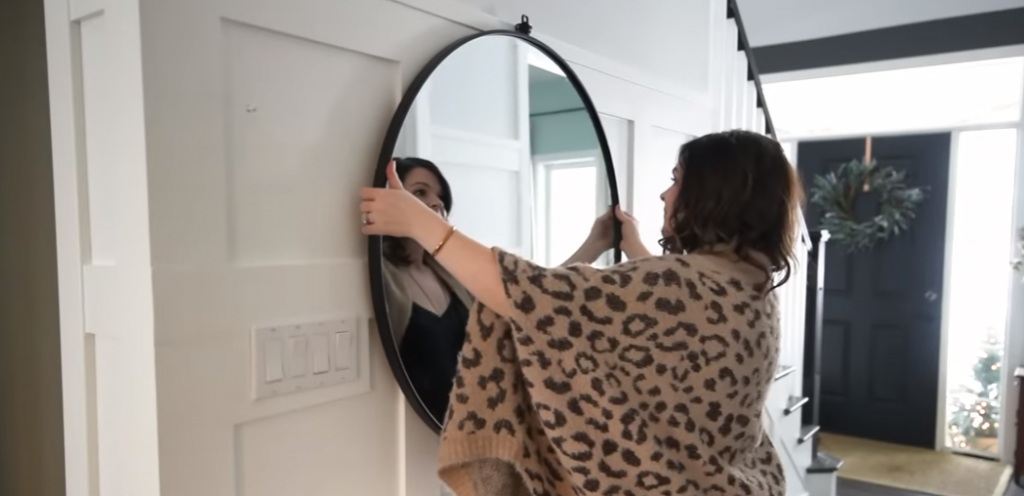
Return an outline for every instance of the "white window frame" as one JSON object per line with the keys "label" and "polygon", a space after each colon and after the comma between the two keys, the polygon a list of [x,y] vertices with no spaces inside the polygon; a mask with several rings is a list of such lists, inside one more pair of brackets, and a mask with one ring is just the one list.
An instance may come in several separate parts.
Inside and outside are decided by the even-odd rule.
{"label": "white window frame", "polygon": [[[597,149],[539,155],[534,157],[535,203],[534,216],[534,253],[542,257],[543,263],[550,266],[564,262],[564,260],[552,260],[549,241],[550,237],[550,223],[547,215],[548,207],[551,203],[550,174],[553,170],[594,167],[598,173],[596,203],[596,210],[599,214],[609,206],[610,191],[601,152]],[[611,265],[610,252],[602,255],[596,262],[601,265]]]}

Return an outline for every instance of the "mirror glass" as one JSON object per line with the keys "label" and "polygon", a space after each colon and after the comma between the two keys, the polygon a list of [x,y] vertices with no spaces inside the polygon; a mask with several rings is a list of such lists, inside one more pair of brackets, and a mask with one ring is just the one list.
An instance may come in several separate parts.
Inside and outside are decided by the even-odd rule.
{"label": "mirror glass", "polygon": [[[496,246],[546,266],[563,265],[589,235],[594,219],[612,206],[610,167],[604,161],[597,128],[579,93],[556,62],[522,38],[497,34],[476,38],[459,47],[436,66],[416,96],[402,126],[393,155],[404,186],[467,235],[488,246]],[[464,289],[411,240],[388,238],[383,239],[383,269],[389,321],[402,370],[394,370],[399,381],[407,379],[416,396],[419,412],[438,426],[443,420],[472,301]],[[609,251],[595,265],[611,264],[613,252]]]}

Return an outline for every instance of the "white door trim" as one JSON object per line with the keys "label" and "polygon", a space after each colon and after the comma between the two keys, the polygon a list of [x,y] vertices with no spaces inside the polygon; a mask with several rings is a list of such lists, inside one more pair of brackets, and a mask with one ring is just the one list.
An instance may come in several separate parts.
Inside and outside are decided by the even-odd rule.
{"label": "white door trim", "polygon": [[[67,496],[88,496],[98,494],[98,476],[95,439],[89,435],[94,432],[93,408],[89,406],[88,371],[89,355],[86,344],[83,280],[83,231],[79,217],[81,185],[80,111],[78,94],[82,89],[77,72],[80,67],[79,45],[75,31],[80,28],[72,20],[71,3],[59,0],[45,0],[44,5],[46,34],[52,157],[53,163],[59,299],[65,481]],[[99,8],[86,10],[93,14]]]}
{"label": "white door trim", "polygon": [[[1024,286],[1021,279],[1021,274],[1012,274],[1013,279],[1009,282],[1010,294],[1008,305],[1009,314],[1007,320],[1008,331],[1006,337],[1002,376],[1002,388],[1001,392],[1003,399],[1001,425],[1001,437],[999,445],[1000,458],[1003,462],[1012,463],[1015,457],[1017,432],[1016,417],[1017,409],[1021,408],[1019,392],[1013,370],[1024,361]],[[1014,190],[1013,225],[1016,229],[1024,224],[1024,169],[1024,119],[1018,123],[1017,160]],[[1021,114],[1024,118],[1024,102],[1022,101]]]}
{"label": "white door trim", "polygon": [[945,223],[944,255],[940,318],[940,346],[939,351],[935,432],[934,448],[937,452],[945,450],[945,430],[947,391],[947,373],[952,285],[952,258],[954,239],[954,225],[956,202],[956,180],[959,162],[958,158],[960,131],[950,132],[950,155],[948,172],[947,203]]}

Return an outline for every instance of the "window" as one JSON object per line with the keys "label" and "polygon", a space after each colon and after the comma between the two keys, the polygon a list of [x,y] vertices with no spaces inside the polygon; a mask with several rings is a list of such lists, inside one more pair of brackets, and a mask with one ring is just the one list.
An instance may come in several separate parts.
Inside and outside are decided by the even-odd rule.
{"label": "window", "polygon": [[1016,122],[1020,118],[1021,100],[1024,95],[1024,57],[931,66],[766,84],[764,91],[780,139],[795,137],[805,138],[819,136],[860,135],[961,127],[984,124]]}
{"label": "window", "polygon": [[1001,416],[1004,347],[1007,324],[1011,270],[1009,263],[1013,236],[1012,219],[1017,133],[1014,128],[957,133],[953,196],[953,238],[951,255],[950,293],[946,374],[946,446],[957,451],[979,452],[991,455],[997,455]]}
{"label": "window", "polygon": [[536,196],[536,221],[535,252],[537,261],[543,265],[550,266],[561,264],[576,251],[589,234],[594,221],[610,204],[603,164],[596,150],[557,157],[535,157]]}

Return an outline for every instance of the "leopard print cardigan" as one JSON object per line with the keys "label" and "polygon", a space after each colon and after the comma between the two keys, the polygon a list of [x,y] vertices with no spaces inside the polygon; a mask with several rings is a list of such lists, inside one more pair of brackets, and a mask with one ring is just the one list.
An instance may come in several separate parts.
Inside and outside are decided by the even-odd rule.
{"label": "leopard print cardigan", "polygon": [[602,270],[580,265],[564,268],[541,268],[509,253],[495,250],[512,313],[506,320],[477,303],[473,308],[438,455],[439,477],[459,496],[533,496],[759,495],[784,496],[786,483],[776,451],[763,431],[761,411],[778,360],[779,322],[775,293],[764,293],[764,272],[722,254],[670,255],[640,259]]}

